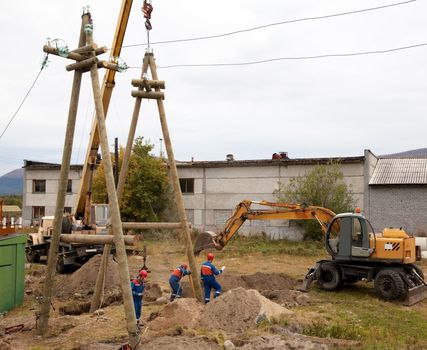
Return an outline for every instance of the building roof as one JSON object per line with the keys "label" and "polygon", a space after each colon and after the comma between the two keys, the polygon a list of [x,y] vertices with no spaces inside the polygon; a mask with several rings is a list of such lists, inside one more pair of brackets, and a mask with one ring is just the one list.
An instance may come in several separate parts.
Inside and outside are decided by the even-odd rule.
{"label": "building roof", "polygon": [[380,158],[377,163],[373,174],[368,185],[427,185],[427,158]]}
{"label": "building roof", "polygon": [[356,156],[354,157],[345,157],[323,158],[299,158],[293,159],[289,158],[279,159],[269,159],[247,160],[235,160],[213,161],[177,161],[177,167],[182,168],[207,168],[230,167],[238,167],[261,166],[270,166],[274,165],[278,166],[301,165],[305,165],[326,164],[332,161],[338,161],[343,164],[359,163],[363,163],[366,157],[362,156]]}
{"label": "building roof", "polygon": [[15,205],[3,205],[2,208],[3,213],[20,212],[21,212],[21,210],[19,206]]}
{"label": "building roof", "polygon": [[[60,169],[61,165],[62,164],[50,163],[43,162],[28,160],[24,160],[24,164],[23,168],[30,170],[45,170]],[[70,169],[75,170],[79,170],[83,169],[83,165],[70,165]]]}

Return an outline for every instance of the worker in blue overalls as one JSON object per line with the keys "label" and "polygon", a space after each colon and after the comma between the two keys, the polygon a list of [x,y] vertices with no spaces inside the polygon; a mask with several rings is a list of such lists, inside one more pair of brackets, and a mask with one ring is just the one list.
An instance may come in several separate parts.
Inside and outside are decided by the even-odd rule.
{"label": "worker in blue overalls", "polygon": [[145,279],[147,278],[148,274],[146,270],[141,270],[138,275],[136,279],[132,279],[131,282],[131,287],[136,317],[137,325],[138,327],[140,321],[142,305],[142,299],[145,288]]}
{"label": "worker in blue overalls", "polygon": [[182,294],[182,289],[180,284],[181,278],[185,276],[191,274],[191,271],[187,270],[187,264],[181,264],[181,265],[174,269],[170,277],[169,282],[170,285],[172,290],[171,292],[170,301],[172,301],[176,298],[180,298]]}
{"label": "worker in blue overalls", "polygon": [[207,261],[202,264],[201,269],[201,278],[204,284],[205,300],[205,304],[210,302],[211,289],[215,289],[214,298],[219,296],[221,292],[222,288],[220,284],[216,280],[215,276],[222,274],[225,269],[224,265],[219,271],[212,263],[214,256],[211,252],[207,256]]}

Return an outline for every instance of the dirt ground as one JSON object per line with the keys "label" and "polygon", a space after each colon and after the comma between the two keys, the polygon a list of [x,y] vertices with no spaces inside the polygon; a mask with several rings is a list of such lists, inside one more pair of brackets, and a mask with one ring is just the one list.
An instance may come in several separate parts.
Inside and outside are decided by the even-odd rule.
{"label": "dirt ground", "polygon": [[[205,306],[193,299],[187,277],[183,281],[184,297],[171,303],[167,301],[170,292],[168,282],[171,270],[185,260],[185,256],[170,250],[153,247],[147,263],[150,271],[143,303],[143,325],[141,335],[142,349],[272,349],[327,349],[331,346],[336,345],[336,341],[303,336],[300,331],[305,320],[292,311],[296,307],[318,302],[311,295],[295,290],[300,283],[294,276],[303,276],[306,266],[295,269],[292,262],[285,267],[278,258],[261,260],[245,258],[221,258],[220,267],[223,263],[227,265],[226,272],[217,279],[223,287],[223,294]],[[36,335],[36,315],[45,277],[46,266],[42,264],[33,264],[26,269],[25,287],[26,291],[24,304],[0,317],[0,350],[7,349],[119,349],[127,340],[117,264],[112,258],[109,262],[108,273],[103,301],[102,310],[94,314],[88,313],[101,257],[97,255],[76,271],[56,276],[56,285],[54,289],[48,338],[42,338]],[[135,276],[142,265],[142,256],[128,256],[130,275]],[[22,330],[5,335],[5,328],[22,324]],[[339,341],[340,346],[356,347],[358,342]],[[198,264],[202,262],[202,257],[198,257]]]}

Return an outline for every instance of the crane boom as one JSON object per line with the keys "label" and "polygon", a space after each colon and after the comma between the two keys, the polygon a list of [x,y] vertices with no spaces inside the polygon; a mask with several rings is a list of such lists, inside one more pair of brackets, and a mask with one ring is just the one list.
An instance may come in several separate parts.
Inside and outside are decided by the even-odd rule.
{"label": "crane boom", "polygon": [[[74,209],[74,214],[75,218],[79,218],[84,217],[87,224],[87,218],[90,214],[91,190],[91,182],[100,142],[97,126],[96,118],[94,118],[92,125],[85,161],[83,167],[81,179]],[[122,2],[111,50],[111,57],[114,59],[120,55],[133,0],[123,0]],[[112,93],[115,83],[114,79],[116,71],[114,70],[107,69],[104,78],[101,90],[102,102],[105,118],[106,118],[111,98]]]}

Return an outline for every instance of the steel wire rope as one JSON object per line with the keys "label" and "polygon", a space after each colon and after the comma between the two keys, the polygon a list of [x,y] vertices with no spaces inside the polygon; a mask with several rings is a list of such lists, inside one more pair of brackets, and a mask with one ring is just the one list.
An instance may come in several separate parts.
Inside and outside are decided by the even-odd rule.
{"label": "steel wire rope", "polygon": [[[298,22],[309,21],[324,19],[348,15],[365,12],[378,10],[391,7],[397,6],[404,5],[417,1],[418,0],[409,0],[407,1],[374,7],[358,10],[344,12],[320,16],[302,18],[291,20],[276,22],[268,24],[245,29],[243,29],[225,33],[207,36],[203,36],[199,37],[170,40],[151,42],[148,44],[153,45],[168,44],[173,43],[193,41],[213,39],[253,31],[270,27],[275,26],[294,23]],[[122,48],[128,48],[147,45],[147,43],[141,43],[137,44],[122,45]]]}
{"label": "steel wire rope", "polygon": [[[417,44],[389,49],[347,53],[325,54],[318,55],[308,56],[284,57],[280,57],[261,60],[247,62],[225,63],[218,63],[196,64],[178,64],[162,66],[158,66],[159,69],[179,68],[192,67],[212,67],[235,66],[242,66],[260,64],[286,60],[302,60],[317,59],[333,57],[343,57],[356,56],[377,54],[381,54],[399,51],[416,48],[424,46],[427,46],[427,43],[421,43]],[[141,67],[133,66],[129,66],[128,69],[138,69]]]}

